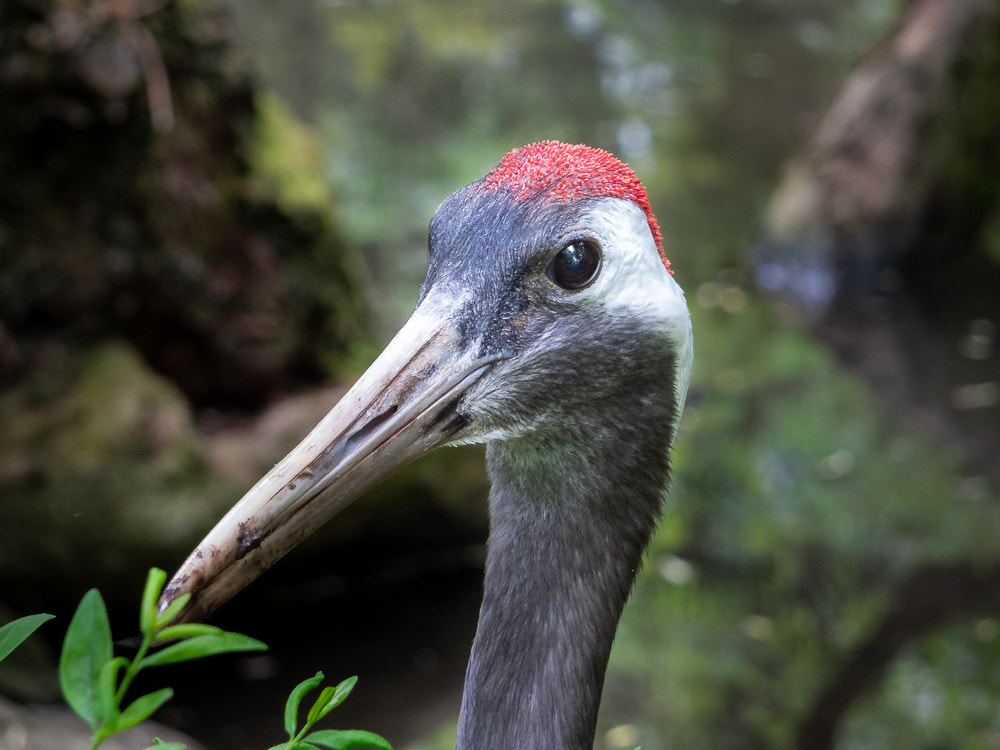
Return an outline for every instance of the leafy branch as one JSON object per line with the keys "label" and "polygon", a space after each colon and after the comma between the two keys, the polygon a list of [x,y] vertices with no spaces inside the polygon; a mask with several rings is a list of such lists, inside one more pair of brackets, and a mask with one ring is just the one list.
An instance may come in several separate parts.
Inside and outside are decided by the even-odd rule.
{"label": "leafy branch", "polygon": [[314,676],[298,684],[291,692],[285,706],[285,728],[290,740],[273,747],[268,750],[318,750],[325,747],[334,750],[347,750],[351,748],[370,747],[382,750],[392,750],[391,745],[379,735],[361,730],[322,730],[310,732],[311,728],[331,711],[343,702],[354,688],[358,678],[354,676],[344,680],[334,687],[326,686],[309,710],[303,727],[298,730],[298,716],[300,703],[303,697],[322,683],[324,676],[321,671]]}
{"label": "leafy branch", "polygon": [[[181,596],[159,614],[155,606],[166,581],[165,571],[154,568],[149,572],[143,594],[139,620],[142,640],[133,659],[114,655],[109,621],[105,604],[99,592],[93,588],[84,595],[72,619],[64,640],[59,667],[60,684],[66,702],[91,728],[91,750],[96,750],[108,737],[137,725],[148,718],[174,695],[172,689],[164,688],[138,697],[123,707],[125,697],[135,678],[142,669],[187,661],[225,652],[264,650],[268,647],[257,639],[204,624],[171,624],[190,599],[190,595]],[[304,724],[299,728],[298,716],[302,698],[322,684],[325,675],[319,671],[315,676],[297,684],[285,704],[284,723],[289,739],[269,750],[346,750],[363,747],[392,750],[391,744],[379,735],[361,730],[312,730],[315,725],[348,697],[357,682],[356,676],[323,689],[307,713]],[[0,660],[2,660],[53,615],[37,614],[20,618],[0,627]],[[149,750],[185,750],[181,743],[168,743],[156,738]]]}
{"label": "leafy branch", "polygon": [[75,713],[90,725],[92,732],[91,750],[96,750],[108,737],[143,722],[173,696],[173,689],[165,688],[140,696],[122,708],[126,693],[139,672],[146,668],[187,661],[225,652],[263,650],[268,646],[255,639],[205,624],[170,624],[184,607],[189,597],[181,596],[161,613],[156,613],[156,604],[166,579],[165,571],[155,568],[150,570],[144,591],[140,613],[141,644],[132,660],[114,655],[107,611],[100,593],[94,588],[85,594],[72,619],[63,644],[59,668],[60,683],[65,700]]}

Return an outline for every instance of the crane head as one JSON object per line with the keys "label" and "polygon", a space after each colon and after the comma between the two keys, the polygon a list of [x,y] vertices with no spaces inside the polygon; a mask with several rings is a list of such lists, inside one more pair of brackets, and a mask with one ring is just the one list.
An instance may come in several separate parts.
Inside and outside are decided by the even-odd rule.
{"label": "crane head", "polygon": [[161,609],[185,593],[193,594],[182,619],[198,620],[224,602],[329,518],[385,476],[439,445],[514,440],[593,441],[605,414],[599,405],[631,396],[634,378],[659,382],[673,408],[648,414],[651,419],[669,420],[671,438],[685,397],[692,353],[690,321],[684,298],[663,252],[661,235],[645,192],[632,170],[603,150],[547,140],[511,151],[483,178],[457,191],[441,204],[430,223],[428,271],[414,313],[371,366],[310,434],[243,497],[197,547],[170,582],[160,603]]}

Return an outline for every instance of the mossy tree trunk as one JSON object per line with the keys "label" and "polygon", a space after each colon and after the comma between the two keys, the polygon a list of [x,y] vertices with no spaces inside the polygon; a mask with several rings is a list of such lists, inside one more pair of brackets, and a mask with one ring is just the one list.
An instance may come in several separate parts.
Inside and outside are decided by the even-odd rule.
{"label": "mossy tree trunk", "polygon": [[320,197],[310,203],[286,201],[279,184],[257,166],[275,161],[260,150],[280,147],[297,136],[290,118],[275,144],[262,142],[258,92],[232,37],[227,15],[211,3],[128,0],[11,0],[0,5],[0,231],[0,386],[25,378],[60,349],[112,338],[126,339],[198,406],[254,408],[279,390],[322,378],[324,361],[364,334],[355,258],[337,237],[331,202]]}
{"label": "mossy tree trunk", "polygon": [[[78,597],[84,586],[102,586],[109,598],[139,586],[149,563],[167,567],[179,560],[239,493],[242,482],[217,461],[203,427],[240,424],[283,393],[335,376],[349,346],[366,337],[365,289],[357,255],[340,240],[317,146],[274,97],[259,91],[233,38],[226,13],[211,1],[109,0],[4,0],[0,5],[0,355],[0,585],[6,602],[30,611],[58,605],[45,598]],[[276,459],[290,444],[283,434],[258,449]]]}

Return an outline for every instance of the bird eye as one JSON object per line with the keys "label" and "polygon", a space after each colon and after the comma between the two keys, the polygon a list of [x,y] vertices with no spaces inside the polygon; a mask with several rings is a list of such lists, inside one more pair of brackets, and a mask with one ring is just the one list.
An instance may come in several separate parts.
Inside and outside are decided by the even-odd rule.
{"label": "bird eye", "polygon": [[594,242],[586,240],[578,240],[567,245],[553,258],[545,272],[548,279],[561,288],[568,290],[576,290],[581,289],[591,283],[598,273],[601,263],[601,253],[599,248]]}

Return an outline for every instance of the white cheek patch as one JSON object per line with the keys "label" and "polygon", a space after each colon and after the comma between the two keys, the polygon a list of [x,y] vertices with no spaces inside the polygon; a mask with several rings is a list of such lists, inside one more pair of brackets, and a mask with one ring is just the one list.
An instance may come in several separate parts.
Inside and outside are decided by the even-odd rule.
{"label": "white cheek patch", "polygon": [[615,198],[605,198],[591,202],[580,221],[601,245],[604,256],[601,272],[591,286],[581,292],[581,304],[585,306],[599,306],[609,314],[643,319],[652,327],[662,328],[673,342],[677,355],[676,390],[679,408],[684,405],[693,357],[692,328],[684,292],[662,262],[643,210],[633,202]]}

